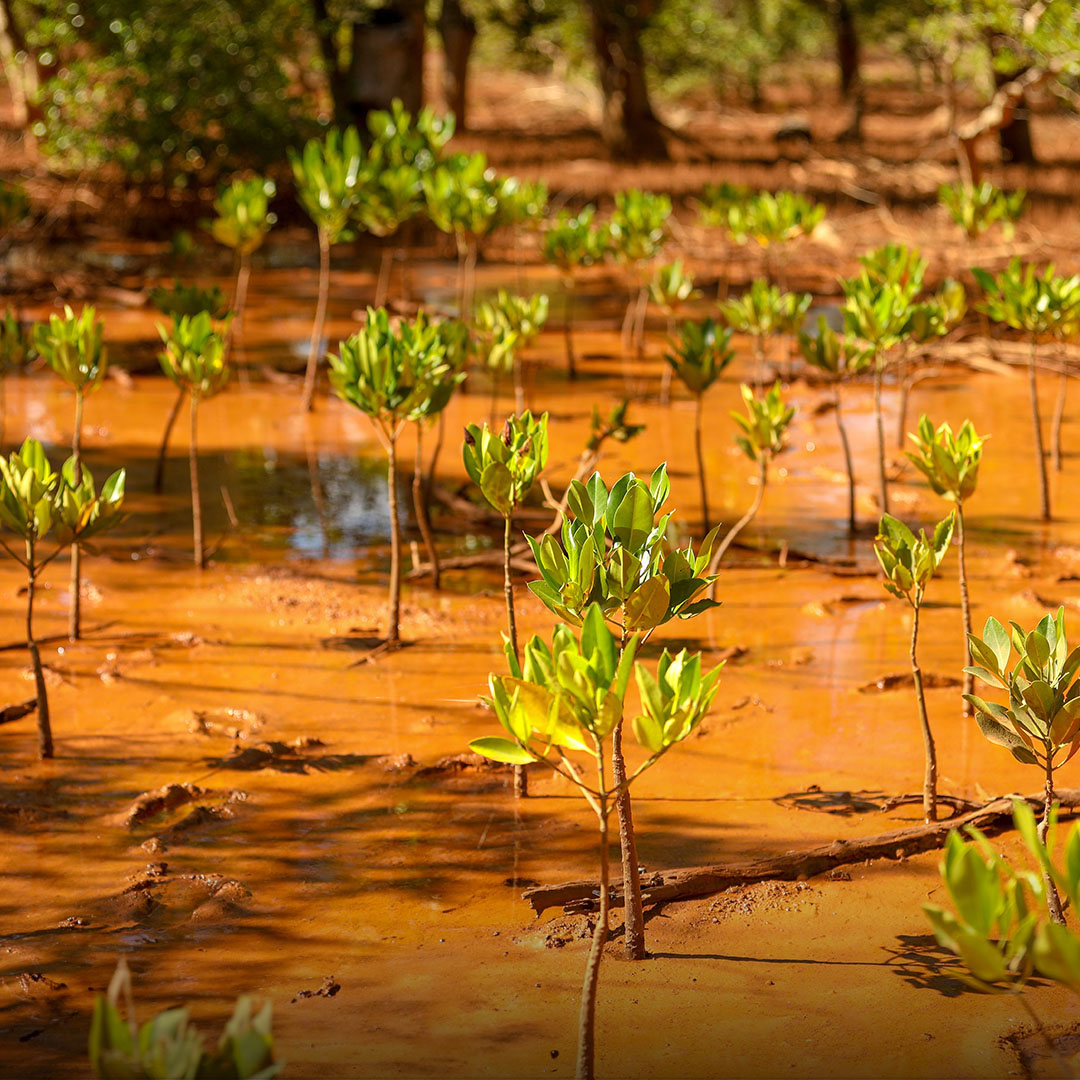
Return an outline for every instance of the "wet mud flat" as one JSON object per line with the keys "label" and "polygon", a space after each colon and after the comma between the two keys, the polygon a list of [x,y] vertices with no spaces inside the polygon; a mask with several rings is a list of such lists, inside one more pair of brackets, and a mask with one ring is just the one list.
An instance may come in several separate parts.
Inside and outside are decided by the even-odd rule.
{"label": "wet mud flat", "polygon": [[[218,1030],[239,992],[272,998],[278,1046],[292,1076],[570,1076],[589,913],[532,915],[523,888],[589,876],[596,860],[589,810],[560,780],[536,776],[531,799],[514,802],[506,774],[461,756],[494,723],[477,702],[489,671],[502,669],[500,579],[484,568],[449,573],[443,593],[412,581],[405,590],[404,651],[362,664],[381,627],[388,517],[380,451],[365,420],[337,401],[322,401],[313,420],[297,413],[297,386],[254,378],[205,404],[201,441],[212,566],[192,569],[182,436],[176,439],[163,497],[148,495],[157,438],[174,393],[159,377],[109,381],[87,404],[86,461],[95,472],[128,465],[131,518],[85,565],[87,639],[72,647],[62,638],[68,601],[64,566],[48,576],[39,617],[57,741],[56,761],[36,762],[31,718],[0,727],[0,1062],[8,1075],[83,1076],[89,1011],[122,954],[132,966],[140,1015],[186,1001],[208,1035]],[[756,858],[915,824],[916,807],[881,811],[885,797],[918,788],[922,751],[907,670],[908,611],[881,591],[871,556],[873,428],[869,386],[845,397],[859,471],[860,536],[844,536],[846,488],[827,390],[796,380],[787,393],[800,410],[762,512],[722,571],[719,610],[658,632],[655,647],[680,641],[728,661],[713,716],[634,790],[640,854],[647,871]],[[1031,1042],[1027,1016],[1013,998],[977,996],[949,975],[919,904],[943,898],[934,853],[848,866],[829,877],[748,885],[650,911],[648,962],[621,963],[618,930],[602,974],[597,1071],[615,1076],[959,1076],[1054,1075]],[[967,511],[974,624],[991,614],[1030,623],[1057,604],[1080,609],[1080,517],[1068,497],[1078,466],[1070,454],[1055,479],[1059,519],[1039,524],[1021,377],[951,368],[913,389],[911,411],[991,433],[978,490]],[[604,453],[604,476],[669,462],[676,519],[698,528],[690,401],[658,407],[659,342],[642,362],[621,359],[616,334],[589,326],[579,335],[585,378],[564,383],[559,332],[545,333],[532,353],[534,403],[551,411],[550,481],[556,489],[573,474],[595,401],[603,411],[629,392],[644,435]],[[955,684],[963,656],[954,560],[930,590],[920,647],[945,792],[973,799],[1037,787],[1033,777],[962,718]],[[717,516],[733,522],[755,491],[727,420],[751,361],[746,357],[710,395],[706,461]],[[57,458],[70,434],[70,402],[44,372],[8,381],[7,431],[38,436]],[[0,563],[0,704],[23,701],[33,692],[23,649],[19,568]],[[894,449],[895,513],[927,525],[947,511]],[[483,523],[446,509],[436,519],[445,552],[484,551],[493,534]],[[1053,1031],[1070,1032],[1080,1014],[1064,990],[1039,985],[1031,999]],[[446,430],[488,417],[483,388],[452,403]],[[518,580],[521,630],[550,634],[551,620]],[[445,447],[439,478],[452,490],[462,482],[455,435]],[[150,340],[153,316],[138,312],[122,325],[130,340]],[[896,387],[887,388],[887,431],[895,428]],[[250,340],[273,337],[255,319]]]}

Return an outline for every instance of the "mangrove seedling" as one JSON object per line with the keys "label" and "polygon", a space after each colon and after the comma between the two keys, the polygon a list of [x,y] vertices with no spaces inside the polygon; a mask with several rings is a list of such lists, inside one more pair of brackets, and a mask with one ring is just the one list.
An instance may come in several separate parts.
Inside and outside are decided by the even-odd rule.
{"label": "mangrove seedling", "polygon": [[746,199],[733,202],[728,211],[728,233],[741,244],[753,238],[763,250],[764,270],[767,283],[772,284],[775,278],[775,268],[773,264],[773,249],[800,236],[810,236],[825,217],[826,210],[823,204],[814,203],[802,194],[786,191],[775,192],[761,191]]}
{"label": "mangrove seedling", "polygon": [[[487,426],[468,425],[465,430],[463,458],[466,471],[488,502],[504,519],[503,557],[504,589],[508,628],[507,647],[516,662],[520,661],[511,570],[511,534],[513,513],[525,499],[546,464],[548,451],[548,414],[535,419],[530,412],[507,418],[500,434],[495,433]],[[514,766],[514,797],[525,797],[527,793],[527,776],[523,766]]]}
{"label": "mangrove seedling", "polygon": [[[175,321],[185,316],[194,316],[205,310],[213,320],[224,320],[229,312],[229,305],[221,289],[217,286],[206,288],[185,285],[175,280],[172,289],[166,289],[161,285],[150,291],[150,301],[161,313],[170,317]],[[154,494],[160,494],[163,488],[165,461],[172,432],[186,396],[186,390],[181,386],[166,421],[156,460],[153,484]]]}
{"label": "mangrove seedling", "polygon": [[885,577],[882,583],[887,592],[907,602],[912,610],[912,628],[910,642],[910,661],[924,748],[923,810],[926,823],[936,820],[937,794],[937,766],[936,749],[927,711],[922,676],[917,657],[917,648],[920,614],[926,587],[946,554],[953,535],[954,513],[937,524],[930,538],[923,529],[918,537],[903,523],[886,513],[881,517],[878,536],[875,541],[875,553]]}
{"label": "mangrove seedling", "polygon": [[[47,323],[37,324],[34,333],[35,350],[74,391],[75,411],[72,441],[72,455],[77,485],[81,472],[81,437],[84,400],[86,395],[99,387],[106,374],[108,359],[102,340],[103,322],[96,319],[96,310],[91,306],[85,306],[77,318],[70,306],[65,306],[63,318],[53,313]],[[80,547],[77,541],[71,544],[71,597],[68,632],[70,641],[78,641],[81,630],[81,586]]]}
{"label": "mangrove seedling", "polygon": [[614,193],[615,207],[608,226],[610,245],[618,260],[631,270],[631,293],[623,328],[623,337],[628,346],[636,345],[639,356],[644,346],[644,331],[651,275],[650,266],[658,256],[668,238],[668,223],[672,210],[671,198],[664,194],[631,189]]}
{"label": "mangrove seedling", "polygon": [[965,502],[975,492],[985,438],[978,435],[970,421],[966,419],[955,436],[949,424],[944,423],[935,428],[924,414],[920,419],[917,432],[909,435],[917,450],[906,455],[924,476],[935,493],[955,504],[960,593],[965,647],[965,675],[962,692],[965,696],[965,714],[970,716],[970,703],[967,697],[973,690],[973,675],[967,669],[973,663],[968,641],[972,631],[966,563],[965,530]]}
{"label": "mangrove seedling", "polygon": [[400,645],[401,529],[398,506],[397,475],[397,442],[406,423],[423,417],[426,404],[451,370],[445,361],[445,343],[436,326],[423,316],[393,326],[385,309],[368,309],[365,327],[340,344],[338,354],[329,356],[331,386],[338,397],[367,414],[388,458],[387,478],[391,539],[391,558],[386,636],[382,648],[393,649]]}
{"label": "mangrove seedling", "polygon": [[980,268],[973,268],[972,272],[985,294],[985,300],[979,307],[993,320],[1029,334],[1028,383],[1040,496],[1040,510],[1043,520],[1050,520],[1052,514],[1037,385],[1038,344],[1041,337],[1052,334],[1059,323],[1070,316],[1062,310],[1053,265],[1048,266],[1040,273],[1032,263],[1024,266],[1018,258],[1013,258],[1006,269],[995,276]]}
{"label": "mangrove seedling", "polygon": [[[529,583],[529,588],[551,612],[570,625],[581,625],[591,604],[598,604],[603,615],[619,628],[624,643],[634,634],[646,640],[656,628],[675,618],[687,619],[718,605],[701,595],[714,580],[706,572],[719,529],[710,530],[696,554],[691,544],[681,551],[667,539],[672,512],[661,512],[670,488],[665,465],[660,465],[647,482],[628,472],[608,489],[598,472],[586,482],[572,480],[566,498],[568,512],[563,521],[560,538],[548,533],[528,540],[542,580]],[[626,913],[626,958],[640,961],[646,954],[639,867],[630,798],[624,792],[614,797],[619,817]],[[613,731],[612,758],[616,785],[627,777],[620,724]]]}
{"label": "mangrove seedling", "polygon": [[[1046,844],[1054,800],[1055,771],[1080,749],[1080,681],[1076,680],[1080,662],[1080,647],[1069,650],[1063,607],[1054,614],[1048,614],[1028,633],[1017,623],[1011,622],[1011,636],[993,616],[987,620],[981,637],[973,634],[968,638],[974,663],[968,670],[984,684],[1008,692],[1008,705],[986,701],[972,694],[966,696],[975,709],[977,723],[986,739],[1009,750],[1019,762],[1041,766],[1044,778],[1044,807],[1038,833],[1040,841]],[[1048,909],[1054,922],[1064,924],[1060,900],[1051,878],[1046,878]],[[1018,657],[1010,670],[1009,662],[1014,648]]]}
{"label": "mangrove seedling", "polygon": [[703,400],[705,393],[734,359],[735,353],[730,344],[731,330],[720,327],[709,317],[702,322],[687,322],[683,324],[680,340],[670,342],[674,351],[665,355],[668,371],[673,371],[695,398],[695,424],[694,433],[702,513],[703,528],[708,530],[710,519],[705,467],[702,443]]}
{"label": "mangrove seedling", "polygon": [[171,330],[157,326],[165,347],[159,358],[164,374],[189,397],[190,409],[189,462],[193,532],[193,554],[195,566],[201,570],[204,565],[204,542],[197,444],[198,408],[201,401],[212,397],[224,389],[229,375],[224,336],[214,329],[209,314],[204,311],[194,316],[184,316],[175,322]]}
{"label": "mangrove seedling", "polygon": [[1023,210],[1026,194],[1022,188],[1010,194],[998,188],[989,181],[985,180],[978,184],[964,183],[942,185],[938,191],[939,199],[956,225],[960,227],[968,240],[975,240],[996,223],[1000,223],[1005,240],[1011,240],[1015,232],[1015,225]]}
{"label": "mangrove seedling", "polygon": [[276,189],[272,180],[257,175],[247,179],[234,179],[220,191],[213,205],[216,215],[210,224],[210,231],[215,240],[234,251],[236,262],[235,282],[231,306],[233,320],[230,325],[233,333],[237,333],[245,307],[251,268],[251,254],[262,245],[267,233],[276,221],[276,216],[268,207]]}
{"label": "mangrove seedling", "polygon": [[[709,575],[716,575],[723,556],[739,534],[751,523],[762,505],[771,463],[785,447],[788,427],[795,413],[795,407],[786,405],[781,394],[781,384],[778,379],[772,388],[758,399],[750,387],[744,384],[740,388],[746,411],[746,416],[733,410],[730,414],[742,432],[735,437],[736,444],[758,467],[757,486],[754,499],[745,514],[732,526],[716,549],[709,564]],[[715,597],[715,583],[712,592]]]}
{"label": "mangrove seedling", "polygon": [[562,209],[542,233],[542,250],[544,258],[558,269],[564,289],[564,334],[568,377],[575,379],[577,375],[572,332],[578,273],[581,268],[602,262],[608,250],[609,236],[607,229],[595,223],[595,207],[589,204],[576,214]]}
{"label": "mangrove seedling", "polygon": [[299,200],[316,226],[319,250],[318,294],[305,375],[302,403],[303,411],[311,411],[329,294],[331,246],[352,237],[350,222],[359,203],[366,177],[366,162],[357,128],[349,127],[343,132],[332,128],[322,140],[310,139],[300,154],[290,149],[289,155]]}
{"label": "mangrove seedling", "polygon": [[843,419],[841,407],[841,385],[843,381],[865,373],[872,359],[871,352],[846,338],[841,339],[828,324],[824,315],[819,315],[815,334],[800,332],[798,339],[801,353],[807,364],[825,374],[832,384],[834,393],[833,404],[848,480],[848,532],[854,534],[856,530],[856,488],[854,468],[848,435]]}
{"label": "mangrove seedling", "polygon": [[769,335],[791,333],[800,326],[812,302],[811,294],[786,293],[763,279],[756,279],[741,297],[730,299],[720,306],[721,314],[726,323],[736,331],[750,335],[753,339],[756,371],[754,384],[760,393],[764,385],[765,373],[765,340]]}
{"label": "mangrove seedling", "polygon": [[[567,626],[556,627],[550,647],[537,636],[526,644],[521,665],[508,653],[510,675],[489,677],[490,704],[506,735],[474,739],[469,748],[492,760],[522,765],[535,762],[552,770],[582,793],[597,819],[600,844],[599,913],[588,956],[581,998],[577,1066],[577,1080],[592,1080],[594,1073],[595,1022],[600,966],[610,927],[609,820],[613,804],[629,792],[631,784],[673,747],[695,731],[709,711],[717,690],[720,667],[704,674],[700,654],[662,652],[655,676],[636,659],[637,635],[624,641],[621,652],[598,604],[585,611],[580,639]],[[631,775],[620,775],[614,763],[614,735],[622,729],[625,699],[632,668],[639,686],[642,708],[632,720],[633,731],[649,756]]]}
{"label": "mangrove seedling", "polygon": [[521,353],[536,339],[546,322],[549,310],[549,300],[547,294],[519,295],[500,289],[494,298],[479,305],[476,314],[477,330],[491,343],[485,358],[493,379],[492,396],[493,410],[497,399],[497,383],[499,374],[510,368],[514,377],[516,410],[521,413],[526,405]]}
{"label": "mangrove seedling", "polygon": [[1047,881],[1065,894],[1074,910],[1080,897],[1080,824],[1073,825],[1066,840],[1063,863],[1055,866],[1053,840],[1040,838],[1032,809],[1025,800],[1013,799],[1013,821],[1035,868],[1015,865],[998,854],[983,833],[972,825],[965,829],[974,842],[965,842],[957,830],[950,831],[939,868],[955,912],[930,903],[922,906],[939,943],[958,958],[963,966],[946,972],[982,993],[1016,993],[1040,1032],[1046,1037],[1042,1023],[1022,993],[1035,973],[1080,994],[1080,937],[1065,925],[1040,914],[1047,906]]}
{"label": "mangrove seedling", "polygon": [[726,300],[730,285],[730,267],[732,252],[732,241],[744,246],[749,238],[745,232],[740,230],[737,235],[731,231],[732,208],[741,204],[750,198],[750,190],[745,187],[723,182],[717,185],[706,184],[698,204],[699,221],[702,226],[722,230],[725,241],[723,267],[718,277],[716,296],[717,303]]}
{"label": "mangrove seedling", "polygon": [[250,998],[241,995],[213,1053],[205,1049],[203,1037],[190,1023],[187,1008],[169,1008],[139,1027],[136,1023],[130,974],[125,959],[121,958],[105,995],[96,995],[89,1036],[90,1067],[96,1080],[150,1080],[157,1077],[182,1077],[186,1080],[272,1080],[284,1066],[273,1059],[272,1006],[268,1001],[256,1012]]}
{"label": "mangrove seedling", "polygon": [[[119,521],[124,495],[125,473],[122,469],[108,478],[99,495],[89,469],[82,464],[77,478],[74,458],[69,458],[59,473],[52,468],[39,441],[29,438],[6,460],[0,457],[0,524],[16,533],[23,543],[22,553],[0,539],[0,544],[26,571],[26,634],[36,685],[39,755],[44,760],[53,756],[53,742],[46,682],[33,626],[34,605],[37,583],[43,570],[68,546],[84,543]],[[56,545],[55,549],[47,555],[42,547],[51,533]]]}
{"label": "mangrove seedling", "polygon": [[482,427],[474,424],[466,426],[463,447],[463,459],[467,474],[478,487],[486,500],[504,519],[504,595],[507,611],[509,645],[515,656],[519,656],[511,572],[511,534],[513,513],[523,502],[546,464],[548,452],[548,413],[536,418],[527,410],[521,414],[509,416],[498,434],[486,424]]}
{"label": "mangrove seedling", "polygon": [[[677,317],[686,303],[701,297],[701,292],[694,287],[694,277],[684,269],[682,259],[675,262],[659,267],[653,277],[650,287],[650,294],[653,301],[665,315],[668,339],[673,339],[675,335]],[[666,363],[663,368],[660,397],[661,405],[667,406],[670,397],[671,367]]]}

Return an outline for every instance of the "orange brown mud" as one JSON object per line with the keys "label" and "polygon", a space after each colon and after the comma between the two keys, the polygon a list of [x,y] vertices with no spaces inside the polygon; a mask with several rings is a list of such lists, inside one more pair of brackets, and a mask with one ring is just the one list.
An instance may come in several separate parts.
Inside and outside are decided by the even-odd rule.
{"label": "orange brown mud", "polygon": [[[358,663],[381,631],[388,527],[382,454],[365,417],[325,396],[311,420],[298,413],[299,385],[262,381],[260,365],[297,368],[305,353],[316,284],[309,238],[292,233],[307,262],[256,271],[242,345],[252,375],[200,409],[200,449],[212,565],[199,574],[191,566],[185,435],[177,430],[162,498],[147,494],[172,387],[156,375],[113,380],[87,402],[84,457],[97,476],[128,466],[130,521],[85,563],[85,641],[66,643],[66,567],[52,568],[38,611],[59,756],[36,761],[32,718],[0,726],[0,1064],[3,1075],[85,1077],[89,1012],[122,955],[132,964],[140,1018],[183,1002],[213,1038],[241,992],[273,999],[277,1043],[290,1077],[569,1077],[589,916],[532,917],[522,887],[590,876],[597,865],[591,814],[556,778],[533,777],[533,799],[514,803],[506,774],[452,760],[495,723],[476,700],[500,665],[503,611],[497,572],[447,572],[445,592],[407,583],[403,632],[412,646],[370,664]],[[844,536],[846,486],[828,391],[796,381],[788,391],[800,410],[762,511],[722,569],[719,611],[660,630],[656,643],[684,641],[713,659],[732,651],[713,717],[634,789],[640,856],[647,870],[751,859],[917,823],[916,807],[880,813],[885,797],[918,788],[923,754],[906,670],[909,613],[880,589],[872,559],[873,429],[869,386],[844,391],[859,476],[860,538]],[[647,963],[624,964],[617,936],[601,974],[597,1073],[613,1077],[891,1077],[1053,1075],[1016,1000],[975,994],[947,975],[919,905],[944,899],[933,854],[863,865],[807,882],[767,882],[652,911]],[[1030,623],[1061,602],[1080,628],[1080,523],[1076,411],[1066,415],[1064,472],[1054,477],[1056,521],[1040,523],[1022,374],[949,368],[913,388],[909,416],[973,423],[992,436],[967,522],[975,626],[991,614]],[[599,272],[588,282],[575,337],[584,378],[566,384],[558,321],[533,349],[532,404],[551,411],[550,481],[557,490],[573,473],[592,411],[631,393],[644,436],[604,451],[605,476],[669,461],[677,520],[698,527],[690,401],[659,408],[660,326],[643,365],[618,356],[623,284]],[[1080,230],[1040,205],[1012,244],[959,245],[938,212],[843,211],[781,268],[786,284],[830,293],[859,250],[890,239],[921,244],[935,278],[1017,254],[1068,261]],[[1034,788],[1033,777],[962,718],[954,678],[963,660],[954,554],[931,587],[919,645],[945,792],[974,799]],[[170,266],[162,245],[99,243],[92,272],[44,264],[23,315],[43,316],[53,291],[99,303],[113,357],[141,372],[156,367],[154,315],[141,305],[147,285],[176,276],[229,286],[224,267]],[[730,524],[752,500],[751,468],[734,447],[729,413],[751,368],[745,341],[740,366],[709,394],[706,451],[713,511]],[[800,167],[842,191],[852,170],[815,163],[621,172],[594,161],[561,178],[586,196],[618,182],[670,186],[674,177],[799,184]],[[71,401],[46,371],[7,381],[6,445],[30,433],[61,458],[70,435]],[[30,695],[18,568],[2,562],[0,578],[0,707]],[[372,293],[375,259],[344,250],[335,256],[328,339],[335,344]],[[888,387],[886,430],[895,464],[894,513],[926,525],[947,511],[893,449],[897,387]],[[483,378],[450,406],[439,479],[458,486],[460,425],[489,417]],[[873,174],[922,200],[954,174],[947,159]],[[435,522],[445,554],[485,550],[498,536],[444,512]],[[1054,1032],[1073,1029],[1080,1011],[1065,991],[1039,984],[1030,1001]],[[452,269],[427,255],[413,288],[434,306],[453,297]],[[553,621],[518,581],[519,632],[549,634]],[[714,281],[725,256],[690,228],[694,272]],[[519,285],[508,248],[481,269],[481,286]],[[156,791],[170,809],[127,824],[136,800]],[[553,276],[528,262],[523,286],[555,289]],[[1076,179],[1066,168],[1044,170],[1048,195]],[[752,254],[735,254],[735,281],[759,272]],[[1049,417],[1056,380],[1043,377],[1043,411]],[[871,138],[901,130],[870,121]],[[506,379],[499,408],[514,405]],[[1018,856],[1012,835],[995,842]],[[978,339],[965,356],[987,356]]]}

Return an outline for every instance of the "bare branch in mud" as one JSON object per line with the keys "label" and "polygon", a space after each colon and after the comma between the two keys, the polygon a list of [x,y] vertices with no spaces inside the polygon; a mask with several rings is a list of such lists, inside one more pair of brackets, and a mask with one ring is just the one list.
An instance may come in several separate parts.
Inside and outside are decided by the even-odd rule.
{"label": "bare branch in mud", "polygon": [[[644,905],[664,903],[713,894],[734,886],[770,880],[794,881],[817,876],[840,867],[876,859],[897,859],[942,848],[950,831],[972,824],[990,836],[1013,828],[1013,799],[1022,798],[1035,810],[1042,811],[1043,792],[1033,794],[1002,796],[976,808],[940,821],[870,836],[832,842],[755,861],[675,869],[642,876],[642,896]],[[538,916],[553,906],[582,910],[595,902],[598,886],[594,880],[586,880],[531,887],[521,894]],[[1055,793],[1062,809],[1080,809],[1080,789],[1066,789]],[[612,905],[622,905],[620,885],[612,885]]]}

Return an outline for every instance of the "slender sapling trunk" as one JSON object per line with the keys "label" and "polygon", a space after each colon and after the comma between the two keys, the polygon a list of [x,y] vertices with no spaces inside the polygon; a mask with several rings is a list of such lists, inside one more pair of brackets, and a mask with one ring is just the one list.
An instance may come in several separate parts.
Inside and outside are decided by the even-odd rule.
{"label": "slender sapling trunk", "polygon": [[1037,337],[1032,333],[1029,361],[1029,392],[1033,426],[1034,441],[1038,470],[1040,497],[1040,509],[1042,520],[1051,520],[1051,511],[1048,480],[1042,432],[1038,395],[1036,362],[1037,358]]}
{"label": "slender sapling trunk", "polygon": [[761,394],[764,384],[765,355],[763,335],[759,334],[753,334],[754,351],[756,371],[755,380],[757,393]]}
{"label": "slender sapling trunk", "polygon": [[[81,584],[80,545],[74,541],[71,546],[70,589],[71,596],[68,631],[69,641],[74,642],[79,641],[81,629]],[[74,476],[76,484],[80,484],[82,479],[81,458],[81,434],[84,398],[82,389],[78,387],[75,391],[75,424],[72,445],[72,454],[74,462]]]}
{"label": "slender sapling trunk", "polygon": [[179,386],[176,398],[167,419],[157,457],[154,476],[153,489],[155,494],[159,494],[163,491],[164,469],[169,441],[187,392],[183,386]]}
{"label": "slender sapling trunk", "polygon": [[916,602],[912,603],[913,619],[910,649],[910,659],[925,753],[925,766],[923,796],[924,817],[926,822],[930,823],[936,820],[937,787],[937,772],[936,749],[927,713],[922,676],[917,660],[917,642],[919,625],[920,605]]}
{"label": "slender sapling trunk", "polygon": [[[1045,746],[1045,792],[1043,813],[1038,828],[1038,836],[1041,843],[1046,844],[1054,798],[1053,765],[1053,751],[1049,746]],[[1064,926],[1066,921],[1058,892],[1055,884],[1050,874],[1045,874],[1044,878],[1047,894],[1048,910],[1052,921]]]}
{"label": "slender sapling trunk", "polygon": [[610,912],[608,810],[606,798],[601,796],[597,813],[600,837],[600,886],[599,911],[587,961],[582,993],[579,1024],[579,1040],[576,1073],[576,1080],[593,1080],[595,1073],[595,1020],[600,968],[604,947],[609,937],[609,916]]}
{"label": "slender sapling trunk", "polygon": [[[972,634],[972,628],[966,567],[965,524],[963,505],[962,500],[957,500],[957,509],[956,513],[959,575],[959,581],[965,648],[965,667],[969,667],[973,664],[968,635]],[[971,695],[974,689],[974,678],[971,673],[965,672],[962,691],[964,695]],[[971,716],[974,708],[964,696],[964,716]]]}
{"label": "slender sapling trunk", "polygon": [[397,456],[396,445],[398,430],[394,428],[387,432],[386,442],[388,459],[388,491],[391,537],[391,555],[388,622],[386,641],[387,645],[395,646],[400,643],[400,624],[401,548],[400,525],[398,514],[397,479]]}
{"label": "slender sapling trunk", "polygon": [[54,755],[54,750],[46,685],[39,650],[34,636],[33,625],[33,610],[36,580],[35,548],[34,539],[26,540],[27,585],[26,635],[34,674],[37,698],[37,716],[39,755],[40,760],[51,759]]}
{"label": "slender sapling trunk", "polygon": [[328,301],[330,269],[330,242],[325,229],[319,227],[318,234],[320,260],[317,304],[310,345],[304,383],[302,406],[303,411],[311,411],[316,383],[317,369],[322,340]]}
{"label": "slender sapling trunk", "polygon": [[[511,572],[511,553],[512,515],[505,515],[504,522],[503,563],[504,579],[504,598],[507,610],[508,630],[508,638],[515,660],[520,661],[516,624],[516,617]],[[513,770],[513,788],[515,798],[523,798],[528,796],[528,777],[525,765],[514,765]]]}
{"label": "slender sapling trunk", "polygon": [[393,248],[388,245],[382,249],[373,306],[377,309],[385,306],[389,289],[390,277],[393,259]]}
{"label": "slender sapling trunk", "polygon": [[572,277],[566,280],[565,293],[565,309],[564,330],[567,370],[568,377],[575,380],[577,376],[572,328],[576,296],[576,283]]}
{"label": "slender sapling trunk", "polygon": [[844,458],[848,481],[848,528],[850,534],[854,534],[857,528],[856,517],[856,491],[854,471],[851,451],[846,428],[843,422],[841,410],[841,398],[838,386],[835,392],[835,414]]}
{"label": "slender sapling trunk", "polygon": [[423,468],[423,426],[421,421],[416,421],[416,451],[412,484],[412,493],[416,518],[432,569],[432,583],[435,590],[440,589],[440,569],[439,558],[428,514],[428,508],[424,497]]}
{"label": "slender sapling trunk", "polygon": [[[762,504],[768,477],[768,463],[766,458],[762,457],[759,467],[759,479],[757,491],[750,507],[744,515],[731,527],[713,556],[708,571],[711,576],[715,574],[725,553],[739,534],[755,517]],[[711,588],[715,600],[716,583]]]}
{"label": "slender sapling trunk", "polygon": [[436,440],[424,485],[424,499],[426,508],[430,508],[432,500],[438,460],[442,449],[445,437],[445,413],[440,411],[436,428]]}
{"label": "slender sapling trunk", "polygon": [[[672,373],[672,366],[664,360],[661,382],[660,399],[660,404],[665,407],[669,404]],[[669,340],[673,340],[675,333],[675,319],[673,314],[669,314],[667,321],[667,333]]]}
{"label": "slender sapling trunk", "polygon": [[879,358],[875,357],[874,378],[874,405],[877,440],[880,508],[883,513],[889,513],[888,490],[888,483],[886,470],[884,426],[882,407],[882,365]]}
{"label": "slender sapling trunk", "polygon": [[[234,339],[239,350],[243,343],[243,333],[242,324],[251,270],[251,252],[241,250],[238,254],[238,266],[232,306],[233,318],[228,329],[226,348],[231,353]],[[246,364],[236,363],[242,384],[247,387],[248,372]]]}
{"label": "slender sapling trunk", "polygon": [[615,726],[612,735],[612,770],[613,784],[616,789],[615,803],[619,824],[624,894],[625,952],[626,960],[639,961],[646,958],[645,932],[640,877],[630,794],[626,785],[627,773],[622,747],[622,732],[623,722],[621,718]]}
{"label": "slender sapling trunk", "polygon": [[707,533],[710,527],[711,518],[708,501],[706,476],[702,444],[702,430],[703,394],[699,393],[696,397],[695,424],[695,447],[697,459],[702,513],[703,533]]}
{"label": "slender sapling trunk", "polygon": [[203,527],[201,509],[201,500],[199,480],[197,442],[197,424],[198,394],[192,391],[190,405],[189,469],[190,475],[193,526],[194,560],[196,568],[202,569],[204,565],[203,540]]}

